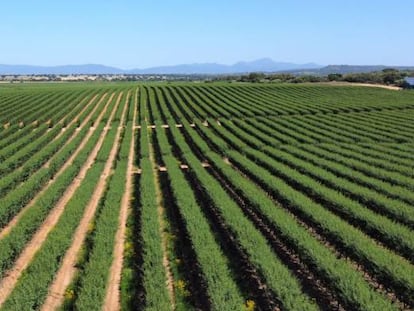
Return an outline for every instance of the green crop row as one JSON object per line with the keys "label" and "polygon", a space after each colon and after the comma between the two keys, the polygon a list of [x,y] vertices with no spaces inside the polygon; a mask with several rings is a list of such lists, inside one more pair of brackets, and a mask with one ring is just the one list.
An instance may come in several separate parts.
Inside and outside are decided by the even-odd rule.
{"label": "green crop row", "polygon": [[[249,129],[243,129],[243,131],[229,123],[222,123],[225,127],[236,133],[246,141],[248,141],[249,145],[256,149],[261,149],[271,157],[275,157],[279,160],[310,176],[332,188],[347,194],[361,202],[370,205],[374,208],[380,210],[384,213],[392,215],[401,222],[408,224],[413,224],[413,217],[411,207],[403,202],[390,199],[383,195],[384,190],[394,195],[396,190],[397,186],[388,185],[380,180],[376,184],[382,183],[381,192],[375,192],[368,188],[364,188],[354,182],[360,180],[354,176],[359,172],[348,172],[349,168],[340,167],[334,171],[337,174],[349,174],[352,181],[346,180],[326,171],[334,169],[338,164],[331,162],[325,165],[323,169],[315,167],[314,165],[320,165],[324,160],[319,157],[313,157],[314,164],[307,163],[297,158],[292,158],[286,161],[286,156],[282,158],[277,154],[281,152],[272,147],[264,147],[267,142],[270,146],[274,145],[270,139],[266,136],[256,132],[252,128],[250,131],[255,132],[254,137],[249,134]],[[401,195],[409,200],[414,198],[409,190],[405,188],[399,187]],[[365,180],[371,178],[359,173],[361,179]],[[291,149],[295,146],[284,145],[282,148],[287,149]],[[309,156],[306,160],[309,161]],[[375,183],[375,180],[370,184]],[[309,167],[309,169],[304,168]]]}
{"label": "green crop row", "polygon": [[[4,197],[0,199],[0,227],[2,227],[28,203],[37,193],[57,172],[78,147],[90,129],[88,127],[84,127],[73,140],[72,142],[65,146],[56,154],[55,154],[51,160],[48,168],[41,168],[29,177],[25,182],[15,189],[11,191]],[[48,151],[49,147],[48,146],[40,153],[42,154]],[[99,114],[99,110],[97,110],[94,114],[95,115]],[[32,159],[36,162],[37,155]]]}
{"label": "green crop row", "polygon": [[200,266],[207,284],[207,290],[213,310],[222,310],[227,307],[233,310],[241,308],[243,304],[243,300],[236,284],[232,277],[227,261],[216,242],[213,234],[200,208],[194,195],[178,165],[177,161],[171,154],[171,150],[166,136],[164,130],[159,130],[156,132],[159,145],[160,145],[162,158],[168,168],[168,175],[174,197],[177,205],[182,213],[186,230],[190,237]]}
{"label": "green crop row", "polygon": [[394,309],[384,298],[376,294],[366,283],[363,277],[350,266],[346,261],[340,260],[323,245],[314,238],[302,227],[298,224],[292,216],[275,203],[263,192],[259,191],[256,185],[242,176],[228,165],[222,159],[218,154],[211,152],[207,144],[198,137],[193,131],[189,131],[189,134],[200,149],[210,160],[214,165],[231,183],[233,188],[247,198],[251,206],[258,210],[270,220],[277,230],[277,234],[282,236],[299,254],[301,259],[311,267],[317,271],[318,275],[328,283],[330,288],[335,289],[340,297],[344,304],[352,308],[371,310],[378,310],[378,308],[385,310]]}
{"label": "green crop row", "polygon": [[[129,122],[127,131],[120,130],[119,147],[115,161],[113,166],[114,174],[109,177],[106,190],[100,201],[93,224],[93,228],[89,234],[85,248],[85,252],[87,252],[87,262],[81,265],[81,270],[78,277],[77,287],[73,289],[75,298],[74,305],[77,310],[101,310],[104,302],[106,290],[108,283],[108,277],[113,259],[113,254],[116,232],[118,228],[120,205],[125,188],[125,180],[127,172],[127,166],[129,150],[132,134],[130,127],[132,122]],[[126,102],[126,98],[122,97],[121,112],[124,105],[131,105],[130,101]]]}
{"label": "green crop row", "polygon": [[[44,300],[48,292],[48,287],[60,265],[62,259],[66,251],[72,243],[74,233],[83,215],[83,210],[87,205],[101,176],[106,161],[101,161],[97,160],[94,164],[88,171],[80,186],[75,193],[66,206],[55,228],[51,231],[32,261],[28,267],[22,274],[17,284],[3,306],[3,310],[29,310],[39,308]],[[116,128],[112,128],[108,133],[100,150],[97,155],[97,159],[107,159],[116,135]]]}
{"label": "green crop row", "polygon": [[[191,167],[200,185],[218,210],[226,224],[237,237],[239,245],[247,254],[252,263],[260,272],[263,276],[267,285],[276,295],[286,309],[314,309],[315,307],[311,301],[301,292],[298,282],[295,278],[273,253],[265,239],[253,225],[249,222],[235,202],[231,200],[219,183],[202,168],[198,159],[192,153],[190,148],[177,128],[170,124],[170,130],[186,161]],[[168,167],[169,171],[173,165],[173,161]]]}
{"label": "green crop row", "polygon": [[[44,134],[47,128],[47,125],[43,125],[40,129],[38,129],[32,134],[35,135],[37,130],[41,130],[41,133],[38,140],[33,140],[33,135],[23,136],[21,145],[17,146],[17,149],[8,150],[7,157],[0,165],[0,176],[3,176],[17,168],[25,162],[29,158],[53,140],[54,137],[60,132],[63,127],[63,124],[57,124],[48,133]],[[58,115],[59,118],[65,116],[72,108],[77,106],[67,105]],[[75,104],[79,104],[78,100]],[[11,151],[12,156],[9,156]]]}
{"label": "green crop row", "polygon": [[[381,279],[387,280],[387,284],[392,286],[403,296],[410,301],[410,293],[414,288],[414,279],[412,279],[412,274],[408,273],[412,268],[409,263],[384,248],[378,246],[370,239],[361,233],[361,232],[331,213],[321,205],[313,201],[299,191],[296,190],[287,184],[284,179],[279,178],[276,170],[281,166],[275,161],[274,166],[264,168],[254,163],[266,156],[258,154],[251,157],[254,162],[235,151],[223,150],[219,143],[215,146],[225,152],[232,162],[238,163],[240,170],[249,166],[248,172],[265,190],[270,192],[290,208],[295,210],[311,221],[314,224],[323,229],[325,233],[340,244],[352,255],[365,264],[370,271],[375,274]],[[199,127],[207,136],[214,136],[210,131]],[[290,176],[290,179],[301,180]]]}
{"label": "green crop row", "polygon": [[[99,139],[102,131],[105,124],[102,122],[95,131],[79,154],[76,157],[73,162],[39,198],[30,209],[24,213],[15,227],[4,238],[0,240],[1,249],[0,254],[0,271],[2,276],[9,267],[10,268],[14,261],[31,237],[47,216],[49,211],[53,208],[63,194],[74,178],[79,172],[82,166],[85,162]],[[51,167],[61,167],[79,145],[84,138],[82,133],[76,138],[60,152],[57,158],[52,162]],[[39,180],[35,180],[31,183],[24,184],[34,187]],[[89,131],[86,127],[84,135]],[[13,204],[13,199],[10,203]]]}
{"label": "green crop row", "polygon": [[[25,181],[32,175],[63,147],[66,142],[71,138],[75,131],[77,126],[74,124],[67,129],[63,135],[57,139],[53,141],[40,151],[33,156],[19,169],[12,172],[6,176],[4,176],[0,182],[0,198],[6,195],[10,190],[14,189],[17,185],[23,181]],[[95,105],[91,105],[89,109],[85,110],[83,114],[78,117],[82,119],[89,115],[93,107],[98,107]],[[96,114],[92,115],[96,117]],[[85,131],[81,131],[85,134]]]}

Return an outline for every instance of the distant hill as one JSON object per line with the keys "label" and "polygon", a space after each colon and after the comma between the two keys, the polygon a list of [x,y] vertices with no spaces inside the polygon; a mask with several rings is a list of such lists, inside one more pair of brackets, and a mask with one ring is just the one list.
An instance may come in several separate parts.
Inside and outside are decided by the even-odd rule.
{"label": "distant hill", "polygon": [[268,58],[264,58],[250,62],[239,62],[232,65],[226,65],[214,63],[205,63],[185,64],[170,66],[150,67],[152,68],[125,70],[107,66],[94,64],[80,65],[72,65],[48,67],[42,66],[16,65],[0,65],[0,74],[22,75],[23,74],[230,74],[234,73],[263,72],[273,72],[289,70],[310,69],[315,69],[323,67],[314,63],[302,64],[298,64],[282,62],[275,62]]}
{"label": "distant hill", "polygon": [[296,75],[315,75],[324,76],[333,73],[337,73],[341,74],[380,71],[386,68],[393,68],[403,70],[414,70],[414,67],[404,66],[383,66],[385,65],[371,66],[337,65],[322,66],[314,63],[299,64],[283,62],[276,62],[269,58],[263,58],[249,62],[238,62],[232,65],[227,65],[215,63],[205,63],[183,64],[171,66],[163,66],[140,69],[125,70],[118,68],[95,64],[56,66],[52,67],[23,65],[0,65],[0,74],[3,75],[47,74],[150,74],[209,74],[213,75],[230,74],[240,74],[252,72],[266,72],[264,73],[285,72],[292,73]]}
{"label": "distant hill", "polygon": [[116,74],[124,72],[118,68],[95,64],[75,65],[55,66],[51,67],[43,66],[19,65],[0,65],[0,74],[21,75],[30,74],[35,74],[39,75],[46,74]]}
{"label": "distant hill", "polygon": [[366,73],[370,72],[381,71],[387,68],[392,68],[400,70],[414,70],[414,66],[395,66],[373,65],[329,65],[321,68],[292,70],[287,70],[287,72],[300,75],[312,75],[325,76],[329,74],[335,74],[335,73],[339,74],[362,73]]}
{"label": "distant hill", "polygon": [[226,65],[214,63],[205,63],[185,64],[170,66],[155,67],[144,69],[138,69],[130,70],[129,73],[146,74],[232,74],[237,73],[260,72],[275,72],[287,70],[310,69],[314,69],[321,68],[322,66],[314,63],[300,64],[281,62],[276,62],[268,58],[264,58],[249,62],[238,62],[232,65]]}

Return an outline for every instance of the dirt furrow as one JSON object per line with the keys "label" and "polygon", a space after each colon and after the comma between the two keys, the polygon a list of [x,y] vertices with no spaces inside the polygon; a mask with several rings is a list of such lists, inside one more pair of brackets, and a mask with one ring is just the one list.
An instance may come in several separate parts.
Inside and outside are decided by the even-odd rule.
{"label": "dirt furrow", "polygon": [[[119,143],[122,127],[118,127],[116,137],[103,171],[102,175],[88,204],[85,209],[84,214],[74,234],[74,238],[72,244],[65,254],[60,267],[51,286],[50,286],[48,295],[41,309],[45,311],[54,310],[58,309],[61,305],[63,303],[65,291],[70,284],[76,272],[76,265],[79,252],[86,237],[90,223],[93,219],[101,198],[106,188],[107,182],[112,170],[113,166],[119,147]],[[128,107],[125,104],[122,114],[120,124],[122,124]],[[122,97],[122,91],[117,98],[117,107]],[[105,134],[109,129],[110,123],[112,121],[112,117],[107,124],[107,131],[103,130]]]}
{"label": "dirt furrow", "polygon": [[[388,298],[402,310],[409,310],[410,308],[409,302],[403,301],[404,297],[399,297],[397,293],[391,286],[387,285],[387,281],[381,280],[374,276],[372,272],[368,270],[364,263],[357,258],[352,258],[344,245],[342,245],[332,237],[326,236],[325,232],[315,223],[293,210],[288,206],[282,205],[280,198],[276,197],[270,192],[268,192],[268,197],[278,205],[282,206],[291,217],[295,219],[295,221],[307,230],[312,236],[323,244],[327,248],[332,251],[338,259],[342,259],[348,262],[354,269],[358,271],[368,284],[378,292],[382,294]],[[317,281],[317,287],[327,294],[326,298],[330,301],[326,306],[331,306],[338,310],[342,308],[339,301],[339,297],[335,298],[332,292],[332,298],[329,297],[329,285],[324,285],[326,280]],[[253,180],[236,166],[229,162],[232,167],[248,180],[255,181]],[[310,281],[315,278],[316,274],[311,272],[312,268],[307,268],[306,265],[302,265],[305,269],[310,271],[313,278],[307,279]],[[262,216],[263,220],[266,217]]]}
{"label": "dirt furrow", "polygon": [[[94,162],[106,136],[104,131],[79,173],[67,189],[36,233],[20,255],[11,269],[7,273],[0,283],[0,308],[12,291],[21,275],[30,263],[33,258],[42,245],[49,233],[54,227],[59,220],[63,212],[66,205],[79,187],[87,172]],[[88,140],[85,138],[78,150],[79,152],[84,147]],[[110,123],[116,110],[115,106],[107,124]],[[64,165],[70,165],[73,160],[72,156],[71,159]],[[92,135],[92,133],[88,133],[87,137]]]}
{"label": "dirt furrow", "polygon": [[[22,208],[18,214],[4,227],[0,231],[0,239],[4,238],[13,228],[18,222],[24,213],[35,204],[35,203],[43,194],[55,181],[68,167],[73,161],[85,145],[94,132],[95,129],[89,132],[84,138],[81,143],[75,151],[66,162],[59,170],[55,175],[54,178],[49,181],[24,208]],[[113,98],[114,94],[113,93],[105,106],[103,110],[100,114],[97,119],[97,124],[100,122],[106,111],[109,104]],[[65,145],[70,143],[74,139],[78,132],[69,139],[61,149],[65,147]],[[93,111],[89,117],[81,124],[81,129],[85,126],[93,113]],[[97,105],[98,107],[105,98],[108,95],[105,93]]]}
{"label": "dirt furrow", "polygon": [[[133,164],[135,145],[135,139],[134,130],[132,126],[132,139],[129,152],[127,170],[125,192],[122,198],[119,220],[119,226],[115,238],[115,244],[113,254],[113,262],[110,271],[107,290],[105,300],[103,307],[103,310],[108,311],[116,311],[120,310],[119,290],[120,288],[121,274],[123,262],[123,258],[125,239],[126,225],[130,207],[130,202],[133,190],[133,184],[132,182],[134,169]],[[135,124],[137,112],[137,97],[135,97],[134,104],[134,112],[132,124]]]}
{"label": "dirt furrow", "polygon": [[[281,238],[277,230],[266,217],[257,210],[251,206],[246,197],[233,188],[231,184],[213,165],[208,168],[210,172],[221,184],[226,191],[240,207],[245,215],[250,219],[267,240],[277,255],[299,280],[302,286],[303,291],[316,300],[322,310],[345,310],[331,289],[322,282],[300,258],[296,252],[290,248],[288,243]],[[229,162],[228,158],[224,158],[224,162],[231,166],[241,174],[243,174]]]}

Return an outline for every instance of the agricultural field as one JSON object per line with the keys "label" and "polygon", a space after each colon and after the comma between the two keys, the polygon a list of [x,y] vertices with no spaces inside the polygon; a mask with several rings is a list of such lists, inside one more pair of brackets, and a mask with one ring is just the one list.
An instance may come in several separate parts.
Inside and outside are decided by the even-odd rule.
{"label": "agricultural field", "polygon": [[0,310],[345,310],[412,310],[414,306],[414,91],[397,91],[356,86],[204,83],[100,83],[0,85]]}

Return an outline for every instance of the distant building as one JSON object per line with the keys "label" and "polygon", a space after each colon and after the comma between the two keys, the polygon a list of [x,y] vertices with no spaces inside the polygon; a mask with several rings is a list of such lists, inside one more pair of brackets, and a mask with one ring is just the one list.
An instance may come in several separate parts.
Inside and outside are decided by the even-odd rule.
{"label": "distant building", "polygon": [[406,77],[405,80],[410,86],[412,88],[414,88],[414,77]]}

